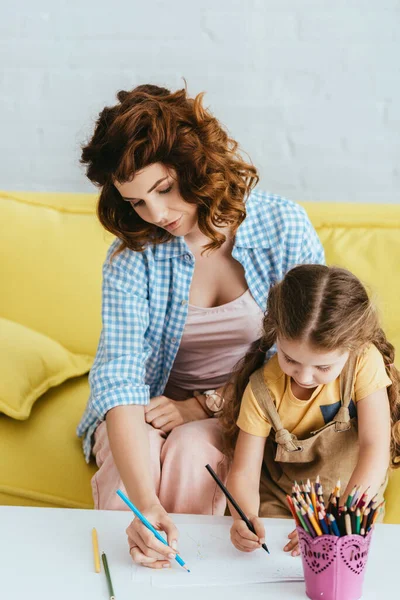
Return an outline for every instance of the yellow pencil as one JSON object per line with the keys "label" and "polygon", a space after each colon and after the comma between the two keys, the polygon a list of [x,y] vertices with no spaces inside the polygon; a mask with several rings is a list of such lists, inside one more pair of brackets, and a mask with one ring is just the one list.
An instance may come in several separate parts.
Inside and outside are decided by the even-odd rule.
{"label": "yellow pencil", "polygon": [[93,528],[92,531],[93,555],[94,553],[94,564],[96,573],[100,573],[100,559],[98,543],[98,539],[97,532],[95,528]]}
{"label": "yellow pencil", "polygon": [[317,500],[315,490],[313,485],[311,488],[311,499],[312,505],[314,509],[315,514],[317,514]]}
{"label": "yellow pencil", "polygon": [[308,516],[311,523],[314,528],[317,535],[317,536],[321,536],[322,535],[322,531],[315,518],[311,509],[308,509]]}

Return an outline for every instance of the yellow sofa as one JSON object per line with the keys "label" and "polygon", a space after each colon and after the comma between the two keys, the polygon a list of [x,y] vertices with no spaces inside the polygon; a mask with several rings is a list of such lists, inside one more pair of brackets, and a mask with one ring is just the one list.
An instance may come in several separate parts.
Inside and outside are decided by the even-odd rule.
{"label": "yellow sofa", "polygon": [[[95,216],[96,195],[90,194],[72,194],[0,192],[0,317],[22,324],[55,340],[71,352],[94,356],[100,332],[101,267],[112,236],[103,231]],[[0,504],[88,508],[92,507],[90,480],[96,466],[84,462],[80,441],[75,436],[75,429],[85,406],[89,394],[87,375],[76,377],[48,390],[34,405],[29,419],[21,421],[0,414]],[[309,203],[304,205],[324,245],[328,263],[347,267],[360,277],[377,297],[387,335],[400,352],[400,319],[398,305],[400,294],[400,278],[398,268],[400,260],[400,205],[386,205]],[[391,475],[386,497],[387,501],[386,521],[400,523],[400,469]]]}

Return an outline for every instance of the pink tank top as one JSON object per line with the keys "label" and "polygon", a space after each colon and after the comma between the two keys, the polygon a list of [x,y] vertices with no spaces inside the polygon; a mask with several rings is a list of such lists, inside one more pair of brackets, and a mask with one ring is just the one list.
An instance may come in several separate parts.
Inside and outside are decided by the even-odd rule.
{"label": "pink tank top", "polygon": [[263,313],[251,295],[248,289],[242,296],[226,304],[210,308],[205,308],[189,305],[187,320],[179,349],[172,368],[164,394],[168,397],[177,400],[185,399],[191,396],[193,390],[203,390],[216,388],[225,384],[237,362],[244,356],[253,341],[261,337]]}

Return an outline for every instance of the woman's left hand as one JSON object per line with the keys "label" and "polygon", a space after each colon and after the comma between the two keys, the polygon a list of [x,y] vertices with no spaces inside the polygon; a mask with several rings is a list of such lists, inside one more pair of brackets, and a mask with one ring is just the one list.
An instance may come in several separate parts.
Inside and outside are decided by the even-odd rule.
{"label": "woman's left hand", "polygon": [[284,547],[284,551],[287,552],[291,552],[292,557],[293,556],[299,556],[300,554],[299,541],[297,530],[295,529],[287,536],[290,540],[288,544]]}
{"label": "woman's left hand", "polygon": [[145,406],[145,416],[146,422],[150,424],[155,428],[168,433],[173,429],[178,426],[188,422],[208,418],[208,416],[195,398],[191,398],[181,401],[175,401],[163,396],[159,396],[151,399],[149,405]]}

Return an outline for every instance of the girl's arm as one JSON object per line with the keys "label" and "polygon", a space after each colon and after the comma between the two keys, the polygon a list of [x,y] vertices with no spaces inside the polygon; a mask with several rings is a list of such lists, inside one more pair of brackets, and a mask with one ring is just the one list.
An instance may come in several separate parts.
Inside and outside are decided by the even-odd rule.
{"label": "girl's arm", "polygon": [[342,502],[346,501],[348,495],[355,486],[361,486],[361,494],[370,486],[368,493],[370,499],[377,493],[385,478],[390,460],[390,442],[391,428],[389,403],[386,388],[376,391],[357,402],[359,445],[359,456],[357,464],[345,491],[342,497]]}
{"label": "girl's arm", "polygon": [[[228,479],[227,486],[232,495],[247,516],[258,516],[260,501],[259,491],[261,470],[266,439],[258,436],[252,435],[240,430],[235,450],[232,467]],[[230,510],[234,519],[241,518],[230,504]]]}
{"label": "girl's arm", "polygon": [[263,523],[258,517],[259,506],[260,502],[259,493],[260,478],[265,442],[265,438],[252,435],[240,430],[231,471],[228,480],[227,486],[232,495],[253,525],[255,532],[253,534],[231,505],[230,506],[231,513],[234,520],[230,532],[232,544],[238,549],[244,552],[250,552],[259,548],[265,542],[265,532]]}

